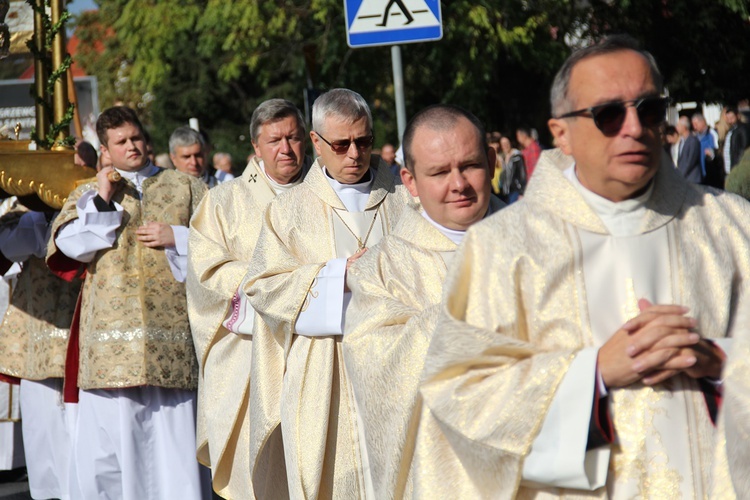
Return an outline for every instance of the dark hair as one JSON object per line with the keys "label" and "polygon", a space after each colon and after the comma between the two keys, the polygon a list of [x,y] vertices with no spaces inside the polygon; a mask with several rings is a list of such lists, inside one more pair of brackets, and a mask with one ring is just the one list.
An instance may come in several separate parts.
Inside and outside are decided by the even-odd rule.
{"label": "dark hair", "polygon": [[126,124],[131,124],[137,127],[143,135],[144,131],[143,127],[135,112],[131,108],[124,106],[115,106],[107,109],[101,113],[96,123],[96,130],[98,138],[101,144],[107,146],[108,139],[107,134],[107,130],[118,128]]}
{"label": "dark hair", "polygon": [[669,125],[665,127],[665,135],[674,135],[678,133],[675,127],[676,126]]}
{"label": "dark hair", "polygon": [[552,114],[555,118],[571,110],[568,95],[570,78],[574,67],[580,62],[591,57],[629,50],[639,53],[646,59],[649,65],[653,81],[659,93],[662,93],[663,78],[653,57],[649,52],[640,49],[638,42],[629,35],[611,35],[590,46],[577,50],[571,54],[558,71],[551,86],[550,99]]}
{"label": "dark hair", "polygon": [[470,112],[457,106],[446,104],[436,104],[423,109],[414,115],[406,127],[402,141],[405,167],[414,175],[414,159],[412,155],[412,142],[417,129],[424,126],[434,130],[449,130],[458,122],[460,118],[465,118],[475,127],[479,144],[485,152],[487,149],[487,142],[484,127],[477,117]]}
{"label": "dark hair", "polygon": [[725,108],[725,113],[732,113],[736,115],[738,115],[738,107],[734,105],[727,105]]}
{"label": "dark hair", "polygon": [[98,155],[96,149],[90,143],[85,141],[81,141],[76,147],[76,151],[78,155],[86,166],[95,169],[97,164],[98,159]]}

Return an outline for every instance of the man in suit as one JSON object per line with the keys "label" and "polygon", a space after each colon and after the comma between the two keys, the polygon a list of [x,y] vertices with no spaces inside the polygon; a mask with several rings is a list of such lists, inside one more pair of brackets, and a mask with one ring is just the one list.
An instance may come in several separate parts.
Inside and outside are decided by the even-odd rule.
{"label": "man in suit", "polygon": [[725,119],[730,128],[725,138],[723,152],[725,171],[728,175],[731,170],[740,160],[745,150],[750,144],[748,137],[749,135],[744,123],[740,122],[737,108],[734,106],[727,106],[725,113]]}
{"label": "man in suit", "polygon": [[676,167],[678,171],[688,182],[701,183],[702,179],[701,168],[701,148],[700,141],[691,132],[690,118],[683,116],[679,118],[676,128],[680,136],[679,142],[677,144],[678,151]]}

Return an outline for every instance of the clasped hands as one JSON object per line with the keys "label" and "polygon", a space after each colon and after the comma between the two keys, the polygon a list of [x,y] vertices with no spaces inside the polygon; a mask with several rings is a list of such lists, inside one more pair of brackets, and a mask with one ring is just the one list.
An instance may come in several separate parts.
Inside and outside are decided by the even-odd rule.
{"label": "clasped hands", "polygon": [[627,322],[600,348],[598,355],[598,367],[604,383],[608,388],[624,387],[639,381],[646,385],[655,385],[681,372],[693,378],[710,377],[719,379],[725,355],[718,347],[702,338],[699,334],[693,331],[697,324],[695,319],[687,316],[688,308],[675,305],[654,305],[642,298],[639,303],[640,314]]}

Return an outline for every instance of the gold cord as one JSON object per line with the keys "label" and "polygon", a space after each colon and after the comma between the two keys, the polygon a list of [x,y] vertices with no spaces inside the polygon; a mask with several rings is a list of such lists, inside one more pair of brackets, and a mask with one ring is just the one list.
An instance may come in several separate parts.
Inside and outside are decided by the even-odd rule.
{"label": "gold cord", "polygon": [[358,242],[358,251],[365,248],[371,232],[374,226],[379,210],[380,204],[376,210],[369,228],[364,238],[364,240],[360,239],[344,220],[340,214],[339,214],[337,209],[332,207],[333,212],[337,215],[346,228]]}

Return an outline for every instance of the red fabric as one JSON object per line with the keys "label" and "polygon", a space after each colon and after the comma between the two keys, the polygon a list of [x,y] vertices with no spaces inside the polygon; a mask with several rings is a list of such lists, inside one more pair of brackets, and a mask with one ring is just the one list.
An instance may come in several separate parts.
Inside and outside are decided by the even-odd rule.
{"label": "red fabric", "polygon": [[65,403],[78,403],[78,386],[79,352],[79,328],[83,287],[82,285],[77,301],[70,329],[69,339],[66,356],[63,392],[63,398]]}
{"label": "red fabric", "polygon": [[527,179],[530,178],[533,172],[541,154],[541,147],[537,141],[532,141],[529,145],[522,150],[522,154],[527,171]]}
{"label": "red fabric", "polygon": [[19,385],[20,383],[20,379],[18,378],[6,375],[0,373],[0,381],[10,384],[15,385]]}
{"label": "red fabric", "polygon": [[[715,427],[717,422],[717,417],[721,409],[723,398],[723,391],[722,385],[715,380],[711,380],[706,378],[698,379],[698,384],[703,394],[706,405],[706,409]],[[722,361],[725,362],[727,357],[726,353],[721,348],[718,344],[709,339],[703,339],[715,349],[719,351]]]}
{"label": "red fabric", "polygon": [[[594,424],[596,428],[605,442],[610,444],[614,442],[614,427],[608,407],[606,406],[606,398],[600,396],[598,380],[595,384],[595,394],[592,415],[594,420]],[[605,404],[601,404],[603,400]]]}
{"label": "red fabric", "polygon": [[52,272],[59,277],[67,281],[71,281],[83,272],[83,264],[65,255],[59,251],[57,251],[47,258],[47,265]]}

